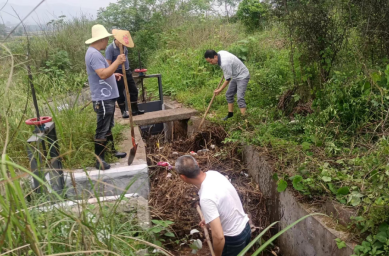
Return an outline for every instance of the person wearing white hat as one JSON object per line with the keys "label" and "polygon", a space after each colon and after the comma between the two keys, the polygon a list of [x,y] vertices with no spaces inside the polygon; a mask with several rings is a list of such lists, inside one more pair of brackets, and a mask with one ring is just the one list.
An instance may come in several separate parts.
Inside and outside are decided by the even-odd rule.
{"label": "person wearing white hat", "polygon": [[111,150],[115,157],[122,158],[126,157],[126,153],[116,151],[113,142],[113,136],[111,130],[114,125],[115,102],[119,95],[116,79],[120,81],[122,74],[115,74],[115,72],[120,65],[126,61],[126,58],[124,54],[119,55],[112,65],[108,64],[105,58],[100,51],[105,50],[108,44],[108,38],[113,34],[108,33],[104,26],[100,25],[94,25],[92,28],[92,37],[84,43],[90,45],[86,52],[85,59],[86,67],[93,105],[94,110],[97,115],[97,126],[94,140],[95,142],[95,154],[99,157],[96,161],[96,169],[106,170],[110,168],[109,164],[105,162],[104,157],[106,149],[107,143],[111,141]]}

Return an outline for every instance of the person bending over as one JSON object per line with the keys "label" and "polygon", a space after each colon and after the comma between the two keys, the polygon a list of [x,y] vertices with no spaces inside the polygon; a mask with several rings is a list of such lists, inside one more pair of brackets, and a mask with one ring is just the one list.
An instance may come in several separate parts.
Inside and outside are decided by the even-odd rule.
{"label": "person bending over", "polygon": [[181,179],[186,183],[194,185],[199,189],[198,193],[200,198],[200,204],[205,220],[199,223],[202,227],[207,224],[211,226],[212,234],[213,246],[216,256],[236,256],[250,243],[251,237],[251,231],[248,217],[244,210],[237,192],[228,179],[218,172],[214,171],[201,172],[196,160],[191,155],[185,155],[178,158],[176,162],[175,167]]}
{"label": "person bending over", "polygon": [[213,65],[219,65],[222,70],[224,75],[225,81],[222,86],[214,91],[214,94],[217,95],[224,90],[223,89],[229,85],[226,94],[225,94],[228,105],[228,112],[227,116],[223,119],[224,121],[233,116],[234,96],[237,95],[237,102],[241,113],[244,117],[246,111],[246,107],[245,94],[250,77],[249,71],[242,61],[234,55],[226,51],[222,51],[216,52],[213,50],[207,50],[204,55],[207,62]]}

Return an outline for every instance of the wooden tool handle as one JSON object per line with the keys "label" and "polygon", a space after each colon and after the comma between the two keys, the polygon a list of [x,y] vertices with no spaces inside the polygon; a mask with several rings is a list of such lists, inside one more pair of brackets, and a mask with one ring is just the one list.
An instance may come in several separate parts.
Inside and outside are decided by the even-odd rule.
{"label": "wooden tool handle", "polygon": [[[213,102],[216,96],[215,93],[214,93],[212,98],[207,109],[201,122],[198,128],[199,131],[202,126],[208,113]],[[217,87],[217,89],[219,89],[224,79],[224,77],[223,75]]]}
{"label": "wooden tool handle", "polygon": [[[209,234],[208,230],[206,226],[204,226],[203,229],[207,242],[208,246],[212,256],[215,256]],[[204,219],[202,212],[199,205],[198,206],[197,204],[196,209],[200,216],[201,221],[205,220]]]}
{"label": "wooden tool handle", "polygon": [[[129,118],[131,129],[131,134],[132,138],[135,138],[134,129],[133,119],[132,112],[130,97],[128,85],[126,74],[125,63],[122,63],[122,72],[125,86],[126,95],[128,108],[129,110]],[[121,43],[119,47],[120,49],[120,54],[122,54],[124,53],[123,46]]]}

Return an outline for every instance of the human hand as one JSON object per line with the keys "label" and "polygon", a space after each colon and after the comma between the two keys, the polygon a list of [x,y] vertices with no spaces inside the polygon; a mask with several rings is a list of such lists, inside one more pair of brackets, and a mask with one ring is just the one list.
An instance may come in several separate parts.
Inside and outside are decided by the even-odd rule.
{"label": "human hand", "polygon": [[116,81],[120,81],[123,76],[122,74],[118,73],[114,73]]}
{"label": "human hand", "polygon": [[122,54],[118,55],[118,56],[116,60],[117,61],[119,65],[124,63],[126,61],[126,57],[125,54]]}
{"label": "human hand", "polygon": [[199,226],[202,228],[204,228],[206,224],[205,221],[206,220],[203,220],[199,222]]}
{"label": "human hand", "polygon": [[215,96],[217,96],[221,91],[222,90],[218,89],[214,91]]}

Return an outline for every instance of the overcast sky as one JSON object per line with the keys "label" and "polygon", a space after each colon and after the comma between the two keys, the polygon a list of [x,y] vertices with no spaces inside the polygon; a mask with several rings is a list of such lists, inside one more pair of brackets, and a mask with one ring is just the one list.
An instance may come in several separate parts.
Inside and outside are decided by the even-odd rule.
{"label": "overcast sky", "polygon": [[[98,8],[102,7],[106,7],[111,2],[117,2],[114,0],[65,0],[59,1],[61,0],[46,0],[44,4],[42,4],[47,6],[53,4],[64,4],[71,5],[77,7],[83,7],[97,10]],[[33,6],[38,4],[41,0],[9,0],[8,3],[22,5],[26,5]],[[2,0],[1,2],[6,2],[6,0]]]}
{"label": "overcast sky", "polygon": [[[61,15],[65,15],[68,17],[74,16],[78,16],[82,13],[84,14],[96,16],[97,11],[99,8],[108,6],[110,2],[116,2],[116,0],[50,0],[46,0],[38,9],[34,15],[26,22],[32,25],[37,18],[41,19],[45,22]],[[8,0],[8,3],[4,9],[0,11],[0,15],[5,22],[9,22],[13,23],[17,22],[13,12],[12,7],[18,12],[21,17],[23,17],[27,15],[29,11],[33,9],[41,0]],[[0,0],[0,8],[5,4],[6,0]],[[0,18],[0,23],[2,22]]]}

